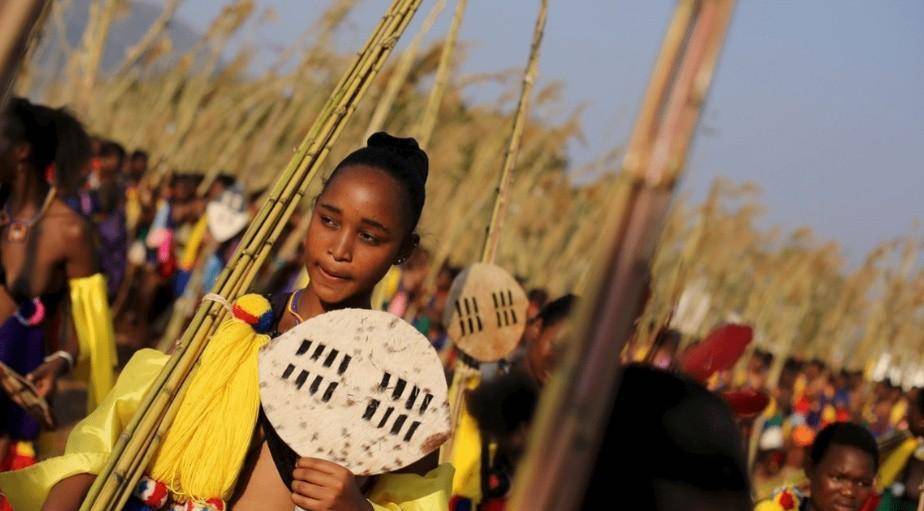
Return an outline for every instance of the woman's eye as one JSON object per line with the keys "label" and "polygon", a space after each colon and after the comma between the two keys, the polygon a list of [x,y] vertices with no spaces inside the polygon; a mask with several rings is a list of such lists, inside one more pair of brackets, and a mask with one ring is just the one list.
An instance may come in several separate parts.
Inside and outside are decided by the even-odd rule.
{"label": "woman's eye", "polygon": [[329,226],[336,226],[336,222],[330,217],[322,215],[320,217],[323,224]]}
{"label": "woman's eye", "polygon": [[360,232],[360,236],[361,240],[369,244],[374,244],[372,245],[378,244],[379,241],[378,238],[373,235],[369,233]]}

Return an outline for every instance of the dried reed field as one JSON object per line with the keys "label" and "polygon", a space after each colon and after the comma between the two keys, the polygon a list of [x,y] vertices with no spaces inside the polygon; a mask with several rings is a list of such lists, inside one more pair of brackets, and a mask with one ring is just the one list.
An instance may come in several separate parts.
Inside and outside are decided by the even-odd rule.
{"label": "dried reed field", "polygon": [[[154,172],[147,179],[158,180],[172,173],[203,171],[209,179],[224,171],[239,177],[250,190],[263,190],[278,176],[324,106],[325,97],[353,56],[332,42],[358,1],[331,0],[313,25],[260,74],[251,72],[255,50],[245,43],[229,56],[230,41],[248,24],[273,17],[246,0],[229,2],[197,43],[182,54],[174,50],[167,29],[182,1],[168,0],[155,21],[112,71],[101,70],[101,59],[113,22],[131,11],[130,1],[92,1],[87,25],[77,45],[71,47],[63,33],[71,2],[57,2],[50,11],[45,38],[35,42],[18,81],[18,92],[53,105],[66,105],[80,115],[93,133],[152,153]],[[924,279],[919,256],[922,240],[915,234],[877,246],[859,265],[849,265],[838,243],[817,238],[808,228],[786,232],[760,222],[760,195],[757,185],[718,179],[702,204],[677,200],[666,223],[652,271],[651,296],[640,323],[642,334],[631,348],[644,352],[656,329],[668,323],[678,326],[689,340],[700,336],[718,323],[734,319],[755,325],[757,347],[776,353],[822,358],[836,366],[870,370],[883,354],[890,353],[892,371],[910,383],[924,368],[916,349],[924,313]],[[432,253],[433,273],[445,262],[459,267],[479,259],[492,210],[497,173],[501,167],[519,85],[520,73],[507,70],[478,75],[459,74],[459,61],[465,58],[457,35],[466,4],[440,1],[431,6],[418,33],[383,68],[329,152],[335,161],[376,129],[414,135],[427,147],[433,166],[421,230],[424,244]],[[620,180],[621,145],[580,168],[568,161],[568,143],[582,138],[579,108],[557,121],[550,113],[561,110],[562,83],[551,82],[535,91],[509,193],[509,208],[495,260],[532,287],[545,287],[555,294],[586,289],[592,254],[598,246],[602,222]],[[466,88],[490,80],[507,88],[495,104],[477,104],[465,99]],[[424,39],[439,16],[453,16],[449,33],[437,43],[424,45]],[[321,183],[316,179],[297,206],[303,212]],[[39,60],[57,65],[39,67]]]}

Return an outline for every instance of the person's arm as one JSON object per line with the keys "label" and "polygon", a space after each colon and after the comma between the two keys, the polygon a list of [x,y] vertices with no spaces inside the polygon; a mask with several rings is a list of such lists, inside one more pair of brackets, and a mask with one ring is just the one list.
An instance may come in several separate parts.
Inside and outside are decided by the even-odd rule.
{"label": "person's arm", "polygon": [[[0,324],[1,324],[11,317],[17,311],[17,305],[9,293],[5,286],[0,285]],[[2,271],[1,267],[0,271]]]}
{"label": "person's arm", "polygon": [[[60,250],[63,255],[65,272],[68,280],[85,277],[91,275],[97,271],[96,256],[89,227],[83,219],[74,214],[74,218],[65,221],[62,231]],[[67,355],[51,356],[26,377],[34,383],[40,396],[47,396],[52,392],[58,377],[68,372],[76,362],[80,353],[78,340],[76,335],[63,335],[61,348]]]}
{"label": "person's arm", "polygon": [[[91,227],[83,218],[76,217],[65,226],[63,240],[66,255],[65,264],[65,270],[68,281],[87,277],[99,272],[98,257],[92,234]],[[63,341],[64,347],[76,360],[79,355],[79,345],[76,335],[67,335]]]}
{"label": "person's arm", "polygon": [[79,474],[63,479],[53,486],[42,508],[42,511],[77,511],[95,480],[95,475],[91,474]]}

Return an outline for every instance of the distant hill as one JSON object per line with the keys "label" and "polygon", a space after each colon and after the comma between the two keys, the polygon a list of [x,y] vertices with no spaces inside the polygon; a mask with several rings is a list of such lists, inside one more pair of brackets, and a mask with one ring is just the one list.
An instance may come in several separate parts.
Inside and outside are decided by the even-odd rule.
{"label": "distant hill", "polygon": [[[117,19],[109,33],[102,64],[103,70],[111,70],[121,62],[127,48],[138,42],[162,11],[161,6],[133,0],[130,4],[131,11]],[[78,44],[87,23],[90,0],[74,0],[65,17],[67,40],[73,46]],[[201,33],[180,19],[175,18],[167,29],[173,44],[174,51],[179,53],[189,49],[201,37]],[[51,36],[57,35],[52,29],[47,32]],[[57,43],[53,39],[48,42]],[[51,27],[50,22],[47,27]]]}

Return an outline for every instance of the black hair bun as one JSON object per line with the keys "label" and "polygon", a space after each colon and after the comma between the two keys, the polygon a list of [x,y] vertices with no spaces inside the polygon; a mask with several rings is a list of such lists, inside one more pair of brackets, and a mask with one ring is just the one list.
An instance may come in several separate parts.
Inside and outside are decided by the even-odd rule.
{"label": "black hair bun", "polygon": [[393,136],[385,132],[378,132],[371,135],[367,141],[367,146],[371,148],[382,148],[393,152],[397,154],[405,160],[409,169],[413,171],[420,179],[425,184],[427,180],[429,171],[429,160],[426,152],[421,149],[416,139],[409,137],[405,138]]}

